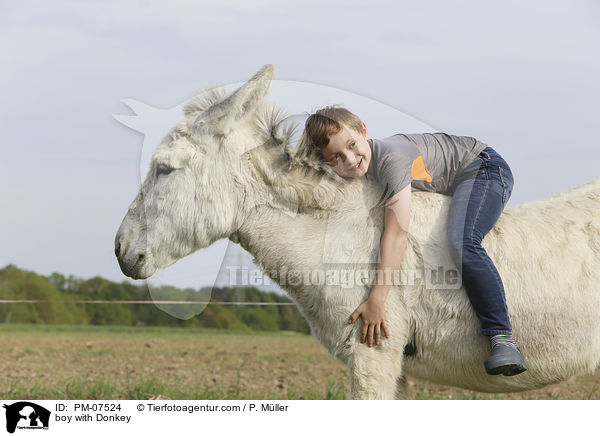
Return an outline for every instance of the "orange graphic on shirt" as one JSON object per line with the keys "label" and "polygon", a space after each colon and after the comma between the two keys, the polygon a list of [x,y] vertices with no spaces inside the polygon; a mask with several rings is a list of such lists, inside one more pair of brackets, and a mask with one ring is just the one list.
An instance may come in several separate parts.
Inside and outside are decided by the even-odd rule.
{"label": "orange graphic on shirt", "polygon": [[427,170],[422,156],[420,156],[412,162],[411,175],[414,180],[422,180],[428,182],[432,182],[432,178],[430,174],[429,174]]}

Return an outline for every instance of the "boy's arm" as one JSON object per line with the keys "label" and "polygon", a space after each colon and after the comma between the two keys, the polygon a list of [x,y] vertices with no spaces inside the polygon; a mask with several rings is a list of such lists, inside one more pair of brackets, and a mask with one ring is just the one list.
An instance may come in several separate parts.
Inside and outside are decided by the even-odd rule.
{"label": "boy's arm", "polygon": [[400,267],[406,247],[410,216],[411,184],[391,197],[386,201],[385,212],[385,228],[380,243],[375,281],[368,299],[357,308],[350,317],[349,322],[353,323],[360,315],[362,319],[361,341],[365,342],[368,337],[368,345],[380,344],[380,334],[382,329],[386,337],[389,337],[389,332],[385,323],[385,317],[384,304],[389,292],[393,275]]}

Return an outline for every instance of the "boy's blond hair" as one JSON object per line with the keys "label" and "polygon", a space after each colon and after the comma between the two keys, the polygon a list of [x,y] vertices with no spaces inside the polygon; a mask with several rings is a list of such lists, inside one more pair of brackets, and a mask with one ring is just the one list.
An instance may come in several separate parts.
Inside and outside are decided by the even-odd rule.
{"label": "boy's blond hair", "polygon": [[361,119],[356,115],[344,107],[333,105],[324,107],[308,117],[305,123],[305,132],[311,144],[315,146],[320,150],[326,147],[329,143],[330,137],[338,133],[342,130],[342,124],[355,131],[362,134],[363,131]]}

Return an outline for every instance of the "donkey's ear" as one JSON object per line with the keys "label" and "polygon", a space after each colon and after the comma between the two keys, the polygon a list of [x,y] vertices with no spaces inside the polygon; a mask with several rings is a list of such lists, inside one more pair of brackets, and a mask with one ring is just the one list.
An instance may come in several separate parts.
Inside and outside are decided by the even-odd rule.
{"label": "donkey's ear", "polygon": [[253,113],[258,105],[268,95],[273,77],[274,69],[272,65],[268,64],[263,67],[246,83],[221,102],[217,103],[206,110],[201,117],[203,121],[213,124],[218,131],[222,133],[226,133],[247,117]]}

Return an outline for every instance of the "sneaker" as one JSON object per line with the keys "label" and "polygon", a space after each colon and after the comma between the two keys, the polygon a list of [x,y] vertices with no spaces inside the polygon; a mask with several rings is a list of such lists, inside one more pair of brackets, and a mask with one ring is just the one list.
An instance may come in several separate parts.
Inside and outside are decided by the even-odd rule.
{"label": "sneaker", "polygon": [[485,368],[487,373],[491,375],[496,375],[513,376],[521,373],[527,370],[523,357],[519,350],[510,346],[499,344],[492,348],[491,357],[487,359],[484,363]]}

